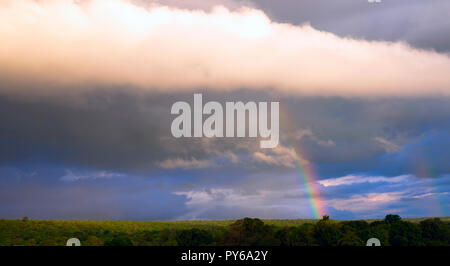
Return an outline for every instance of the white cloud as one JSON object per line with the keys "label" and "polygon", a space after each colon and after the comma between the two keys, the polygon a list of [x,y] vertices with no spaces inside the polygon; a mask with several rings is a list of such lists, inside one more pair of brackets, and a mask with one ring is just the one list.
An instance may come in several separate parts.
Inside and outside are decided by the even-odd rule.
{"label": "white cloud", "polygon": [[60,178],[61,181],[70,182],[88,179],[106,179],[113,178],[122,177],[125,175],[121,174],[107,171],[96,171],[88,173],[74,173],[74,172],[70,170],[66,170],[66,174]]}
{"label": "white cloud", "polygon": [[212,167],[216,166],[216,164],[211,160],[199,160],[195,158],[188,159],[188,160],[180,158],[176,158],[174,159],[168,159],[164,161],[160,162],[157,162],[156,165],[162,168],[169,169],[174,169],[178,168],[185,169],[196,169]]}
{"label": "white cloud", "polygon": [[263,163],[269,165],[281,166],[290,168],[294,168],[297,161],[302,164],[307,164],[310,162],[298,155],[294,148],[286,147],[282,145],[278,145],[275,149],[266,149],[263,151],[257,151],[253,153],[253,160],[257,162]]}
{"label": "white cloud", "polygon": [[396,183],[403,182],[413,177],[409,175],[402,175],[393,177],[377,176],[352,175],[347,175],[347,176],[322,180],[318,181],[318,183],[325,187],[329,187],[347,185],[366,183],[376,183],[381,182],[392,183]]}
{"label": "white cloud", "polygon": [[427,193],[420,194],[412,196],[411,197],[411,198],[416,199],[426,198],[440,196],[444,195],[448,195],[449,194],[448,192],[436,193],[429,192]]}
{"label": "white cloud", "polygon": [[[240,214],[247,216],[254,216],[262,218],[284,217],[289,218],[308,217],[309,211],[308,200],[299,198],[304,192],[300,189],[270,190],[261,189],[250,193],[246,190],[234,188],[218,188],[174,192],[174,195],[186,196],[186,202],[189,212],[178,219],[201,219],[207,216],[222,217],[220,213],[227,212],[233,213],[231,218],[242,218]],[[296,197],[288,197],[287,195],[296,195]]]}
{"label": "white cloud", "polygon": [[210,0],[204,1],[206,0],[152,0],[148,1],[144,0],[132,0],[141,5],[150,7],[153,5],[157,4],[170,6],[182,8],[193,9],[209,10],[215,6],[219,5],[224,6],[231,9],[237,9],[243,6],[248,6],[250,7],[254,5],[250,0]]}
{"label": "white cloud", "polygon": [[[359,212],[363,213],[372,212],[372,214],[379,213],[387,214],[387,213],[395,211],[392,209],[385,209],[391,206],[395,206],[399,204],[403,206],[410,206],[412,200],[425,200],[421,202],[415,201],[419,204],[426,204],[427,200],[434,199],[438,196],[448,195],[448,192],[432,192],[434,193],[420,191],[420,187],[415,189],[408,189],[401,191],[377,193],[369,193],[357,194],[345,199],[339,198],[326,200],[326,204],[333,207],[338,210],[344,211]],[[404,204],[405,199],[409,204]]]}
{"label": "white cloud", "polygon": [[400,146],[399,146],[396,144],[381,137],[375,137],[374,140],[375,141],[379,144],[380,144],[383,149],[387,152],[389,153],[394,152],[396,152],[400,150]]}
{"label": "white cloud", "polygon": [[387,192],[385,193],[370,193],[364,194],[354,195],[349,198],[343,199],[337,199],[327,200],[326,203],[331,206],[338,210],[347,211],[357,212],[373,210],[374,211],[387,205],[397,202],[402,198],[403,192]]}
{"label": "white cloud", "polygon": [[[64,85],[70,85],[72,93],[94,87],[85,84],[109,86],[131,85],[147,90],[176,91],[205,89],[228,90],[245,88],[260,89],[273,88],[283,93],[290,94],[357,96],[409,96],[450,94],[450,57],[445,54],[415,49],[403,43],[375,42],[339,37],[330,33],[319,31],[307,25],[297,26],[274,22],[259,9],[245,8],[231,11],[223,7],[218,7],[209,12],[158,6],[145,8],[124,0],[94,0],[77,2],[66,0],[33,1],[29,0],[5,0],[0,2],[0,34],[2,41],[0,48],[0,80],[9,86],[1,86],[1,92],[28,93],[59,92]],[[325,146],[333,143],[326,141]]]}

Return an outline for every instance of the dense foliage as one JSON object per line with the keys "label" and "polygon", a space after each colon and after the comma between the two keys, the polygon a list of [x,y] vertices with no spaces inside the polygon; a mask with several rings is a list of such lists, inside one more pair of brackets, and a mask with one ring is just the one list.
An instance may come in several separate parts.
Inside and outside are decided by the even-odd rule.
{"label": "dense foliage", "polygon": [[410,221],[401,219],[399,215],[387,215],[384,220],[370,221],[338,221],[332,220],[327,216],[320,220],[264,220],[248,218],[234,221],[185,221],[163,222],[123,222],[101,221],[41,221],[31,220],[25,217],[21,220],[0,220],[0,246],[20,245],[63,246],[69,238],[78,238],[84,246],[122,246],[153,245],[162,246],[166,245],[195,246],[215,245],[220,246],[364,246],[369,238],[378,238],[383,246],[450,246],[450,223],[447,218],[443,220],[438,218]]}

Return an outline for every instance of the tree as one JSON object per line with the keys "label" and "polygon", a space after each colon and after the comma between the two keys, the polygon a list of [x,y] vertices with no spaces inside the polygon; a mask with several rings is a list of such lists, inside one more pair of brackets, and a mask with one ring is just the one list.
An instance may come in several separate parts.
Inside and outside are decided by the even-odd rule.
{"label": "tree", "polygon": [[449,226],[438,218],[428,219],[420,222],[420,227],[422,232],[422,236],[426,245],[429,246],[446,246],[450,245],[450,233]]}
{"label": "tree", "polygon": [[363,241],[359,238],[357,234],[351,231],[347,230],[343,236],[339,239],[338,244],[340,246],[364,246],[364,245]]}
{"label": "tree", "polygon": [[162,245],[170,245],[174,240],[175,242],[177,241],[173,239],[174,234],[174,230],[164,229],[160,231],[158,235],[159,237],[159,244]]}
{"label": "tree", "polygon": [[382,246],[388,246],[390,245],[389,240],[389,225],[388,225],[382,221],[378,221],[370,223],[369,233],[368,234],[368,238],[376,238],[380,240]]}
{"label": "tree", "polygon": [[313,235],[317,243],[321,246],[335,246],[338,244],[338,240],[342,237],[342,234],[340,230],[338,225],[327,219],[323,219],[318,222],[314,227],[313,231]]}
{"label": "tree", "polygon": [[401,221],[401,217],[398,215],[393,214],[389,214],[385,216],[384,222],[387,224],[391,224],[395,223],[399,221]]}
{"label": "tree", "polygon": [[114,236],[112,240],[108,241],[105,242],[105,246],[131,246],[133,245],[131,241],[128,237],[128,236],[124,234],[121,234]]}
{"label": "tree", "polygon": [[402,221],[398,221],[390,224],[389,235],[389,241],[392,246],[423,246],[424,244],[421,233],[420,227],[410,222]]}
{"label": "tree", "polygon": [[95,236],[89,236],[85,242],[82,244],[86,243],[87,246],[101,246],[103,245],[103,241],[97,237]]}
{"label": "tree", "polygon": [[291,242],[290,235],[291,231],[296,229],[292,227],[285,227],[281,229],[280,229],[275,233],[275,237],[280,240],[280,245],[283,246],[293,246]]}
{"label": "tree", "polygon": [[342,222],[342,228],[341,226],[342,231],[344,234],[348,231],[354,232],[360,240],[365,241],[366,241],[370,238],[369,235],[369,231],[370,227],[368,223],[366,221],[360,220],[362,221],[350,221]]}
{"label": "tree", "polygon": [[225,245],[248,246],[274,246],[280,244],[279,240],[275,238],[275,231],[273,227],[265,225],[260,219],[245,218],[241,220],[238,220],[234,223],[230,225],[229,229],[226,231],[223,237],[223,242]]}
{"label": "tree", "polygon": [[57,243],[57,241],[53,239],[46,239],[42,241],[38,244],[41,246],[59,246],[63,245],[61,243]]}
{"label": "tree", "polygon": [[212,243],[213,242],[213,238],[211,233],[205,230],[203,230],[196,228],[192,228],[194,229],[189,229],[185,230],[177,231],[176,236],[176,240],[179,246],[197,246],[208,245]]}
{"label": "tree", "polygon": [[315,245],[314,238],[312,234],[313,225],[307,223],[301,225],[297,227],[285,227],[278,230],[275,235],[280,242],[280,246],[310,246]]}

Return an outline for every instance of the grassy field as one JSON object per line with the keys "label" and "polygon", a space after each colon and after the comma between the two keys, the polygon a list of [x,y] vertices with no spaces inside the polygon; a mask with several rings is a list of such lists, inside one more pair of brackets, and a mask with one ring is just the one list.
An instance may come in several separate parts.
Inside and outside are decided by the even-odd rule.
{"label": "grassy field", "polygon": [[[19,227],[26,226],[40,228],[53,228],[57,229],[70,228],[78,228],[82,230],[89,228],[95,231],[100,229],[104,230],[129,232],[136,231],[151,231],[174,230],[178,230],[196,228],[208,230],[212,230],[223,227],[226,227],[235,222],[237,220],[195,220],[173,221],[103,221],[81,220],[30,220],[25,223],[20,220],[14,220],[0,219],[0,228],[11,227]],[[266,225],[272,225],[280,227],[289,226],[296,226],[307,223],[315,224],[320,219],[273,219],[263,220]]]}
{"label": "grassy field", "polygon": [[[98,227],[111,229],[113,231],[119,230],[132,231],[138,230],[153,231],[159,231],[167,229],[172,230],[178,230],[195,228],[204,229],[214,229],[220,227],[226,227],[235,222],[236,220],[232,219],[230,220],[194,220],[172,221],[103,221],[81,220],[30,220],[27,222],[33,224],[39,227],[54,226],[55,228],[72,227],[70,226],[86,228],[84,227],[96,228]],[[307,223],[316,224],[320,219],[261,219],[265,224],[279,227],[292,226],[298,226]],[[0,228],[10,225],[15,225],[22,220],[14,220],[0,219]],[[403,218],[403,220],[418,223],[430,217],[424,217],[422,218]],[[436,217],[446,222],[450,222],[450,217]],[[376,221],[381,221],[384,219],[364,219],[369,223]],[[332,221],[340,222],[345,220],[334,220]]]}

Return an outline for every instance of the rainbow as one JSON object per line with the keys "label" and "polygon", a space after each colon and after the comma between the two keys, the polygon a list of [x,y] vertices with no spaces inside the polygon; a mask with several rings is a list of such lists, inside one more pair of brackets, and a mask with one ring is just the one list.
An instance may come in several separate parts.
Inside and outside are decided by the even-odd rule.
{"label": "rainbow", "polygon": [[[423,154],[419,152],[414,155],[412,164],[413,172],[417,178],[421,179],[424,183],[426,189],[432,191],[435,186],[434,182],[435,178],[433,178],[433,174],[432,170],[428,166],[428,164]],[[446,216],[445,204],[441,200],[439,194],[430,197],[430,203],[428,206],[428,210],[429,216]]]}
{"label": "rainbow", "polygon": [[320,218],[327,213],[324,208],[322,199],[317,184],[317,176],[313,165],[308,161],[302,157],[298,155],[301,150],[299,145],[291,145],[295,150],[295,164],[306,190],[310,206],[311,212],[314,218]]}
{"label": "rainbow", "polygon": [[294,131],[293,130],[292,126],[295,122],[291,119],[287,110],[280,105],[280,119],[285,123],[281,123],[286,126],[285,130],[287,130],[287,139],[289,146],[293,148],[295,152],[294,155],[295,165],[307,193],[309,204],[313,218],[322,218],[322,216],[326,214],[326,210],[321,197],[319,188],[317,182],[317,175],[314,167],[312,163],[307,160],[304,152],[301,148],[298,142],[293,141],[293,137],[288,134]]}

